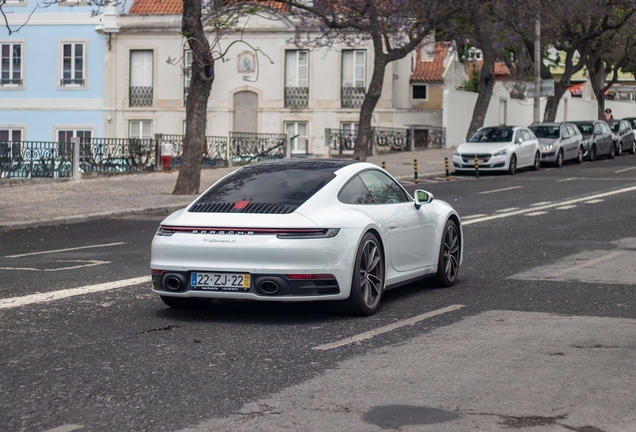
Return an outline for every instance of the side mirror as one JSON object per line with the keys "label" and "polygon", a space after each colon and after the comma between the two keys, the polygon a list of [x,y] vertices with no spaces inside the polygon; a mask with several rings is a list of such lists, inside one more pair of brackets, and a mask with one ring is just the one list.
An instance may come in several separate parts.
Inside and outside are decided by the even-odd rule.
{"label": "side mirror", "polygon": [[426,204],[432,202],[434,197],[432,193],[422,190],[416,190],[415,193],[415,206],[418,210],[420,208],[422,204]]}
{"label": "side mirror", "polygon": [[524,140],[520,137],[519,137],[515,140],[515,144],[521,144],[523,141]]}

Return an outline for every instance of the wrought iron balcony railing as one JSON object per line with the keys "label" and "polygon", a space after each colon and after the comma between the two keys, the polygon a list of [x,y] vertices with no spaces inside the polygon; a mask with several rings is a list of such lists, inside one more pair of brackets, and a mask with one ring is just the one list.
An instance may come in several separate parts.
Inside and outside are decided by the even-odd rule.
{"label": "wrought iron balcony railing", "polygon": [[84,86],[85,82],[85,79],[73,78],[64,78],[60,80],[60,86],[64,87],[65,86]]}
{"label": "wrought iron balcony railing", "polygon": [[290,108],[304,108],[308,106],[309,92],[309,87],[285,87],[285,107]]}
{"label": "wrought iron balcony railing", "polygon": [[366,91],[365,87],[341,87],[341,108],[360,108],[364,99]]}
{"label": "wrought iron balcony railing", "polygon": [[20,86],[20,88],[23,84],[23,80],[21,79],[0,79],[0,86]]}
{"label": "wrought iron balcony railing", "polygon": [[153,100],[153,86],[139,86],[135,87],[129,87],[129,107],[137,107],[152,106]]}

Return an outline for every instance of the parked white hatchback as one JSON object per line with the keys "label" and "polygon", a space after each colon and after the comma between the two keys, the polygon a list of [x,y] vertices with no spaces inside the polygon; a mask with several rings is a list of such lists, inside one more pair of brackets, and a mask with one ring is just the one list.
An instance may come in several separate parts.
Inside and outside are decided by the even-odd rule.
{"label": "parked white hatchback", "polygon": [[454,171],[458,173],[470,172],[475,170],[475,157],[478,162],[479,171],[506,171],[512,175],[519,168],[531,167],[534,171],[540,169],[541,156],[539,142],[533,132],[527,128],[515,126],[499,126],[495,127],[483,127],[478,130],[455,150],[453,158]]}

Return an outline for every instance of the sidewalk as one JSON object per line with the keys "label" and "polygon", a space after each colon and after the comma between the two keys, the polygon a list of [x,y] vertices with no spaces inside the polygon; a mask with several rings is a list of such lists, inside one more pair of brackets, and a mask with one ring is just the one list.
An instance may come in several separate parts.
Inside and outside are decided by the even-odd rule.
{"label": "sidewalk", "polygon": [[[68,180],[30,180],[5,182],[0,179],[0,231],[76,223],[99,218],[137,214],[166,213],[174,211],[189,204],[196,196],[176,196],[172,194],[178,173],[174,171],[170,173],[149,173],[89,178],[78,181]],[[402,152],[370,157],[367,161],[380,166],[384,160],[388,172],[401,181],[413,181],[413,160],[417,158],[419,178],[423,178],[444,175],[444,157],[452,158],[453,149],[428,149],[414,152]],[[202,169],[200,193],[223,176],[237,168]]]}

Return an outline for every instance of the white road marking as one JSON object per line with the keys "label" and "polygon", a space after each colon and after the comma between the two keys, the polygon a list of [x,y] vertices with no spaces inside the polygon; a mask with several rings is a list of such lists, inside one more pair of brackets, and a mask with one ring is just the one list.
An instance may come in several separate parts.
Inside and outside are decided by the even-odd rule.
{"label": "white road marking", "polygon": [[497,213],[501,213],[513,211],[521,209],[518,207],[514,207],[512,208],[496,210],[495,212]]}
{"label": "white road marking", "polygon": [[524,213],[524,216],[537,216],[549,213],[545,211],[534,211],[536,212]]}
{"label": "white road marking", "polygon": [[542,206],[547,205],[552,203],[550,202],[540,202],[536,203],[530,204],[530,207]]}
{"label": "white road marking", "polygon": [[49,430],[44,432],[71,432],[82,428],[84,427],[80,425],[66,424],[67,425],[60,426]]}
{"label": "white road marking", "polygon": [[135,278],[128,279],[75,288],[43,293],[39,293],[20,297],[8,298],[0,300],[0,309],[8,309],[31,304],[48,302],[74,296],[82,295],[142,284],[151,282],[151,276],[144,276]]}
{"label": "white road marking", "polygon": [[488,216],[485,214],[474,214],[476,215],[462,216],[461,217],[462,220],[470,219],[474,218]]}
{"label": "white road marking", "polygon": [[50,272],[68,270],[94,266],[108,264],[113,263],[109,261],[93,260],[57,260],[56,262],[61,262],[84,263],[89,263],[85,264],[49,269],[28,268],[16,267],[17,268],[9,267],[0,267],[0,270],[9,270],[32,271],[41,271]]}
{"label": "white road marking", "polygon": [[604,261],[611,259],[623,253],[623,251],[617,251],[595,259],[585,261],[578,265],[562,270],[558,272],[558,276],[562,276],[566,274],[598,263]]}
{"label": "white road marking", "polygon": [[636,167],[630,167],[628,168],[623,169],[616,171],[614,172],[616,173],[620,173],[635,169],[636,169]]}
{"label": "white road marking", "polygon": [[5,256],[5,258],[16,258],[35,255],[47,254],[60,252],[64,252],[78,250],[94,248],[115,246],[120,245],[126,244],[126,242],[115,242],[117,243],[112,243],[97,245],[93,245],[77,247],[54,250],[36,252],[21,254]]}
{"label": "white road marking", "polygon": [[558,180],[556,181],[559,182],[566,182],[575,180],[579,179],[576,177],[572,177],[574,178],[569,178]]}
{"label": "white road marking", "polygon": [[585,201],[585,204],[592,204],[602,202],[606,200],[603,199],[597,199],[593,200]]}
{"label": "white road marking", "polygon": [[588,202],[597,199],[624,193],[636,191],[636,186],[624,188],[589,196],[582,198],[573,199],[541,206],[536,206],[533,208],[525,209],[507,213],[497,214],[480,218],[476,218],[462,223],[462,225],[467,225],[503,218],[509,217],[517,215],[521,215],[537,211],[583,202]]}
{"label": "white road marking", "polygon": [[517,189],[522,188],[522,186],[514,186],[516,187],[511,187],[493,190],[487,191],[479,192],[479,194],[487,194],[505,191]]}
{"label": "white road marking", "polygon": [[413,325],[416,323],[429,318],[463,308],[466,305],[460,305],[458,304],[426,313],[382,327],[366,332],[358,334],[358,335],[335,342],[313,347],[314,350],[319,350],[324,351],[367,340],[384,333],[409,325]]}
{"label": "white road marking", "polygon": [[576,205],[568,205],[564,206],[556,207],[557,210],[565,210],[575,208],[578,206]]}

